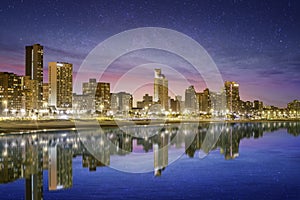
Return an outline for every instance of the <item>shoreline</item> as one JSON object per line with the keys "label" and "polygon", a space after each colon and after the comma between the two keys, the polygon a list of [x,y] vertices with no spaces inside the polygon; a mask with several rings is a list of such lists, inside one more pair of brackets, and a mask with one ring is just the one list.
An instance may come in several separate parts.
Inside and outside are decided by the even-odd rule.
{"label": "shoreline", "polygon": [[296,121],[294,122],[300,121],[300,119],[284,119],[264,120],[266,119],[260,120],[210,120],[212,119],[198,120],[195,119],[191,120],[186,119],[166,120],[101,120],[103,121],[98,120],[98,125],[95,120],[58,120],[52,119],[50,120],[36,120],[38,121],[32,120],[10,120],[0,121],[0,134],[4,135],[9,134],[14,134],[18,133],[20,134],[29,132],[52,131],[77,130],[75,129],[79,127],[85,129],[90,129],[95,128],[100,126],[107,127],[127,126],[138,125],[153,125],[164,124],[187,123],[250,123],[273,122],[291,122]]}

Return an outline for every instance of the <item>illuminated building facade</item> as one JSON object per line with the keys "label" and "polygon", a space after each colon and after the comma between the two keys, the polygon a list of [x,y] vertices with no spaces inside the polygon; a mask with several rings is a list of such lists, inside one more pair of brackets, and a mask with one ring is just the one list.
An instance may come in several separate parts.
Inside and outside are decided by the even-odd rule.
{"label": "illuminated building facade", "polygon": [[23,93],[25,98],[25,102],[24,102],[26,110],[29,111],[35,109],[39,109],[38,100],[36,97],[37,96],[38,88],[38,84],[37,80],[33,80],[28,76],[24,76],[23,79],[23,85],[24,85],[23,89]]}
{"label": "illuminated building facade", "polygon": [[137,103],[137,107],[141,109],[145,109],[143,108],[149,109],[153,104],[153,97],[148,94],[145,94],[143,97],[143,101],[138,101]]}
{"label": "illuminated building facade", "polygon": [[198,109],[197,103],[196,94],[194,87],[195,86],[189,86],[185,91],[185,109],[190,112],[196,112]]}
{"label": "illuminated building facade", "polygon": [[169,111],[173,112],[180,113],[181,108],[180,104],[181,105],[180,101],[177,99],[170,99],[170,108],[171,110]]}
{"label": "illuminated building facade", "polygon": [[8,110],[18,110],[22,108],[22,97],[23,85],[22,76],[19,76],[13,73],[5,72],[0,72],[0,111],[3,112],[8,112]]}
{"label": "illuminated building facade", "polygon": [[54,106],[57,108],[64,109],[72,108],[72,90],[73,84],[72,77],[72,64],[63,62],[50,62],[49,65],[49,105]]}
{"label": "illuminated building facade", "polygon": [[37,82],[37,86],[38,90],[35,97],[33,97],[37,99],[39,109],[40,108],[42,108],[43,104],[43,48],[44,47],[39,44],[33,44],[35,45],[25,47],[26,52],[25,59],[25,75],[30,77],[31,80],[36,80]]}
{"label": "illuminated building facade", "polygon": [[48,106],[49,102],[49,83],[43,83],[43,106],[44,108]]}
{"label": "illuminated building facade", "polygon": [[119,112],[126,112],[126,113],[132,110],[133,98],[131,94],[124,92],[121,92],[117,93],[112,93],[111,96],[111,109],[114,113]]}
{"label": "illuminated building facade", "polygon": [[97,85],[95,95],[95,102],[96,110],[98,110],[102,112],[107,112],[109,109],[110,111],[111,103],[110,87],[110,83],[100,82],[98,82]]}
{"label": "illuminated building facade", "polygon": [[56,190],[60,189],[71,188],[73,184],[72,167],[72,157],[73,159],[72,149],[67,147],[64,147],[58,144],[54,145],[56,146],[51,146],[48,151],[49,155],[48,178],[48,184],[49,190]]}
{"label": "illuminated building facade", "polygon": [[164,75],[164,74],[161,73],[161,69],[155,69],[154,87],[154,97],[153,101],[156,103],[160,104],[164,110],[168,110],[169,106],[168,97],[168,81]]}
{"label": "illuminated building facade", "polygon": [[169,135],[163,131],[163,132],[157,135],[156,136],[155,141],[153,144],[154,162],[154,175],[157,176],[161,176],[162,171],[168,166],[168,149]]}
{"label": "illuminated building facade", "polygon": [[259,110],[259,111],[263,110],[263,102],[258,100],[254,100],[253,105],[255,110]]}
{"label": "illuminated building facade", "polygon": [[207,88],[201,93],[196,93],[196,95],[199,105],[199,111],[202,112],[206,112],[206,113],[210,112],[211,108],[211,104],[210,93],[208,88]]}
{"label": "illuminated building facade", "polygon": [[239,84],[235,82],[231,81],[226,81],[224,85],[225,86],[226,104],[227,108],[229,112],[238,112],[239,110],[240,97],[239,94]]}
{"label": "illuminated building facade", "polygon": [[82,91],[83,95],[91,95],[95,96],[96,91],[97,87],[97,83],[96,79],[89,79],[89,82],[84,82],[82,85]]}

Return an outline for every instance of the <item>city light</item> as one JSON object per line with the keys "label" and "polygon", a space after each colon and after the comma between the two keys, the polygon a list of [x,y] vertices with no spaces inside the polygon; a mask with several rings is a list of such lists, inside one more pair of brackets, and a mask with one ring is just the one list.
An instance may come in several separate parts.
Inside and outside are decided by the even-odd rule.
{"label": "city light", "polygon": [[[243,101],[240,96],[240,84],[233,81],[225,81],[223,90],[220,92],[215,92],[207,88],[200,92],[196,91],[193,85],[189,86],[185,91],[184,99],[176,94],[174,99],[168,95],[168,77],[163,74],[161,69],[154,69],[153,84],[154,91],[152,96],[147,93],[143,96],[143,101],[137,101],[136,107],[133,106],[134,99],[132,94],[126,92],[110,93],[110,83],[106,82],[97,82],[95,78],[83,83],[82,94],[72,94],[73,85],[72,78],[73,69],[72,64],[64,62],[49,62],[49,83],[44,83],[40,76],[34,77],[20,76],[13,73],[4,72],[0,72],[0,76],[8,83],[10,78],[22,80],[19,85],[0,85],[0,87],[6,87],[11,93],[10,95],[18,94],[18,98],[12,99],[8,94],[0,93],[0,99],[2,102],[2,117],[6,116],[6,119],[30,119],[34,120],[59,119],[65,120],[75,118],[87,118],[100,117],[99,120],[110,119],[128,119],[132,120],[152,118],[184,119],[190,119],[205,120],[209,119],[220,120],[255,120],[298,119],[300,110],[300,101],[296,100],[287,104],[287,108],[280,108],[273,106],[264,105],[262,101],[256,100],[252,101]],[[32,46],[27,46],[26,54],[34,54],[41,55],[43,46],[36,44]],[[35,66],[39,69],[29,69],[32,70],[41,70],[41,65],[42,61],[39,56],[38,59],[30,61],[39,63]],[[42,89],[37,87],[38,83],[43,86],[43,99],[37,92]],[[60,91],[52,90],[51,87],[55,88],[59,87]],[[33,47],[39,51],[32,51]]]}

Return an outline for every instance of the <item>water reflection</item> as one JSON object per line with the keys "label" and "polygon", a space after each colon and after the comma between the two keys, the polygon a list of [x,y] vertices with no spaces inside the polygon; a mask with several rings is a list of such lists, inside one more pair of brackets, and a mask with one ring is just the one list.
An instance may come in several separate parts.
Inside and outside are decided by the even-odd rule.
{"label": "water reflection", "polygon": [[[197,150],[200,157],[215,149],[219,149],[221,154],[223,154],[225,159],[233,159],[239,156],[239,145],[242,138],[258,138],[263,137],[264,132],[271,132],[282,128],[286,129],[289,134],[296,136],[300,134],[300,122],[270,122],[266,123],[242,123],[238,124],[230,123],[223,124],[217,123],[189,124],[183,124],[180,129],[177,124],[152,127],[137,126],[139,127],[129,127],[127,133],[117,128],[108,128],[101,132],[96,132],[91,130],[82,132],[79,136],[75,131],[65,132],[46,132],[31,134],[0,136],[0,183],[9,183],[21,178],[25,179],[25,193],[26,199],[43,199],[43,170],[48,170],[48,190],[55,190],[67,188],[72,188],[73,182],[72,159],[77,156],[82,156],[82,167],[87,169],[92,172],[96,171],[98,167],[109,166],[116,162],[124,163],[124,160],[128,160],[137,155],[148,156],[143,162],[136,162],[135,165],[141,165],[147,162],[151,164],[155,176],[160,176],[164,170],[173,159],[172,153],[178,149],[184,149],[185,154],[189,157],[195,157]],[[127,134],[133,132],[136,134]],[[144,137],[137,137],[141,135]]]}

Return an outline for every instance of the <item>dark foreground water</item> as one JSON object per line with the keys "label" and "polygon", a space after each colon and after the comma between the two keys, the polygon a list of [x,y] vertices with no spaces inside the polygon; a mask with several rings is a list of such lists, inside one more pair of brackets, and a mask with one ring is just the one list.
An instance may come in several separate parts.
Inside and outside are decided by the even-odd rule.
{"label": "dark foreground water", "polygon": [[[24,135],[4,136],[0,138],[0,199],[67,199],[300,199],[300,136],[300,124],[295,122],[271,122],[269,123],[218,124],[194,124],[172,125],[149,127],[134,127],[121,130],[117,129],[107,129],[103,132],[89,131],[79,133],[75,132],[36,133]],[[136,159],[135,154],[143,156]]]}

